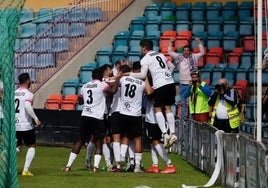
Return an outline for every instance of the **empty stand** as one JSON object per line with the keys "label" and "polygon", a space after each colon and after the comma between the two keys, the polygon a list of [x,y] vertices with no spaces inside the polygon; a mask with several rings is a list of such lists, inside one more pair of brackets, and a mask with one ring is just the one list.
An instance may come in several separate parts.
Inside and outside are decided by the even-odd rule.
{"label": "empty stand", "polygon": [[59,110],[61,107],[61,105],[63,97],[61,94],[51,94],[46,100],[45,105],[45,109],[50,110]]}

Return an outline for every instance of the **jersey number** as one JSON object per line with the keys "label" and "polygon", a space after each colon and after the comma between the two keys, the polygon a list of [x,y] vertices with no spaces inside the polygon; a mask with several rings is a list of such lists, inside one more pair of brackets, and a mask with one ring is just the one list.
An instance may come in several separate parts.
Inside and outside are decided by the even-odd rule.
{"label": "jersey number", "polygon": [[15,99],[15,113],[20,113],[19,106],[20,102],[19,99]]}
{"label": "jersey number", "polygon": [[159,62],[159,66],[164,69],[166,66],[165,67],[165,62],[163,60],[160,56],[156,56],[156,60]]}
{"label": "jersey number", "polygon": [[88,90],[87,92],[88,94],[87,98],[88,98],[86,102],[88,103],[86,104],[92,104],[93,103],[92,90]]}
{"label": "jersey number", "polygon": [[126,84],[125,87],[126,85],[125,96],[128,97],[133,98],[135,95],[136,85]]}

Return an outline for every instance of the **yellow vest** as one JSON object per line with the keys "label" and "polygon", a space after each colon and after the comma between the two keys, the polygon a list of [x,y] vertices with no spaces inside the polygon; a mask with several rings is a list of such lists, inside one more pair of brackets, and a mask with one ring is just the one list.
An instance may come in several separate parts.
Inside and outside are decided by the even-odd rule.
{"label": "yellow vest", "polygon": [[[238,108],[236,104],[233,108],[229,103],[225,102],[227,110],[227,113],[229,121],[230,126],[232,129],[237,128],[240,124],[240,113]],[[212,114],[211,121],[211,125],[213,125],[216,113],[216,109],[219,103],[219,95],[216,100]]]}
{"label": "yellow vest", "polygon": [[[194,114],[194,113],[196,114],[205,113],[209,112],[208,97],[205,93],[202,92],[200,88],[196,88],[196,92],[195,90],[196,96],[196,100],[195,104],[191,101],[191,97],[189,97],[189,104],[190,114]],[[205,82],[201,82],[201,86],[203,86],[207,83]],[[192,94],[193,85],[191,88],[191,92]]]}

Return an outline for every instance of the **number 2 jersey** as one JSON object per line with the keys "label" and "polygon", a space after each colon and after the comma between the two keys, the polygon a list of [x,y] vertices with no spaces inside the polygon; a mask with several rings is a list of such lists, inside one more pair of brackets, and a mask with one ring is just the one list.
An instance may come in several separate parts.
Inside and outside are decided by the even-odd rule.
{"label": "number 2 jersey", "polygon": [[27,113],[25,106],[25,103],[28,102],[32,103],[33,99],[33,93],[28,90],[28,89],[20,87],[15,92],[15,119],[16,131],[26,131],[30,130],[34,128],[32,121],[33,121],[31,116]]}
{"label": "number 2 jersey", "polygon": [[100,80],[93,80],[87,83],[82,86],[80,94],[83,98],[84,102],[84,107],[82,112],[82,116],[92,117],[98,119],[103,120],[104,118],[104,114],[106,107],[106,96],[105,92],[109,87],[109,85],[107,83],[99,81]]}
{"label": "number 2 jersey", "polygon": [[154,89],[157,89],[165,85],[171,84],[174,83],[174,80],[170,71],[167,65],[167,59],[163,54],[153,51],[149,51],[141,60],[141,65],[147,65],[153,81],[153,85]]}
{"label": "number 2 jersey", "polygon": [[120,113],[125,115],[134,116],[141,116],[142,101],[142,97],[145,89],[145,83],[143,80],[137,79],[133,77],[129,76],[125,76],[120,79],[121,92],[120,99],[121,104],[120,105]]}

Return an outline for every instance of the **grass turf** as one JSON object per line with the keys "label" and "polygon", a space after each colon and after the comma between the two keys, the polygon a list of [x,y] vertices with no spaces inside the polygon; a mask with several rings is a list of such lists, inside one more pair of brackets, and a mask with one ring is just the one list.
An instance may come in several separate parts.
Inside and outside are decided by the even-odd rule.
{"label": "grass turf", "polygon": [[[185,161],[178,154],[169,154],[169,155],[175,166],[177,171],[175,174],[152,174],[148,173],[110,172],[102,172],[96,173],[89,171],[83,169],[85,160],[85,149],[82,149],[80,153],[73,164],[70,172],[64,172],[60,170],[66,165],[71,149],[63,147],[56,147],[38,146],[36,149],[36,156],[31,165],[30,169],[34,176],[28,177],[21,176],[21,172],[22,172],[27,149],[25,146],[22,152],[17,154],[19,188],[29,188],[33,187],[36,188],[57,188],[62,187],[66,188],[81,187],[108,188],[132,188],[143,185],[154,188],[171,187],[181,187],[182,184],[191,185],[203,185],[209,180],[209,176],[196,169]],[[151,164],[151,156],[149,152],[144,152],[143,157],[143,163],[145,168],[148,168]],[[159,168],[162,169],[165,167],[165,163],[159,159]],[[101,167],[105,165],[103,158],[101,162]],[[220,187],[219,185],[214,187]]]}

